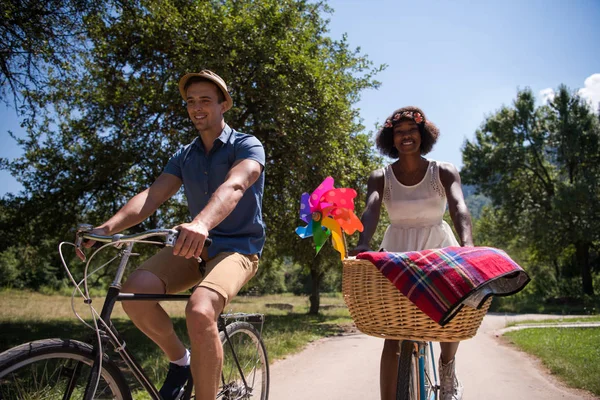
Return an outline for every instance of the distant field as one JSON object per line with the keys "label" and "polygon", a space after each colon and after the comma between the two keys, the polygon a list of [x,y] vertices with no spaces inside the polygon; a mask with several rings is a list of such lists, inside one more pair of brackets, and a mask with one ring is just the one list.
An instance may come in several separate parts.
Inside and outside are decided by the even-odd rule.
{"label": "distant field", "polygon": [[[0,294],[0,322],[25,319],[31,321],[42,321],[60,319],[74,319],[70,297],[59,295],[47,295],[29,291],[9,290],[2,290]],[[291,312],[295,314],[308,312],[309,306],[308,296],[297,296],[290,294],[283,294],[279,295],[255,296],[241,296],[234,298],[224,312],[256,312],[271,315],[287,315],[288,311],[266,306],[269,305],[286,304],[293,307]],[[349,315],[342,298],[341,294],[330,295],[324,294],[320,297],[324,315],[344,317],[349,321]],[[185,302],[162,302],[163,306],[172,317],[184,317]],[[81,298],[75,298],[75,309],[84,316],[89,315],[89,307],[82,302]],[[113,312],[113,318],[128,318],[118,303]],[[102,309],[103,297],[92,297],[94,307],[98,310]]]}
{"label": "distant field", "polygon": [[534,320],[525,320],[507,323],[509,324],[507,326],[546,324],[564,324],[583,323],[600,322],[600,315],[595,315],[591,316],[566,317],[550,319]]}

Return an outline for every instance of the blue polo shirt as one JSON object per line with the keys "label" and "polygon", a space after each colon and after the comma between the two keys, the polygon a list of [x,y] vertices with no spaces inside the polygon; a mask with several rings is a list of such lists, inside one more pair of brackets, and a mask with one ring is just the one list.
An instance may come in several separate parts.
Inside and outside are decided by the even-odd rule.
{"label": "blue polo shirt", "polygon": [[198,137],[174,154],[165,167],[164,172],[176,176],[182,180],[192,219],[200,213],[219,186],[224,183],[226,176],[234,163],[238,160],[248,159],[255,160],[264,167],[258,179],[245,193],[233,211],[218,225],[210,230],[209,234],[213,241],[212,245],[208,248],[209,258],[223,252],[237,252],[243,254],[261,254],[265,240],[265,225],[262,218],[262,201],[264,189],[264,177],[265,155],[263,146],[255,136],[240,133],[225,125],[221,135],[216,139],[210,152],[206,154],[202,140]]}

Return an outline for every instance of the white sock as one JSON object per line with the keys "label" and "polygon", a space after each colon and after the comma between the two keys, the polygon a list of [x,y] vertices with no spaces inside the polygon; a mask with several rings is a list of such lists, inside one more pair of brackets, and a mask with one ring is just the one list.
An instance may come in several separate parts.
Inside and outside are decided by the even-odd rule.
{"label": "white sock", "polygon": [[185,366],[190,365],[190,354],[189,350],[186,349],[186,352],[184,356],[178,360],[174,361],[171,362],[179,366]]}

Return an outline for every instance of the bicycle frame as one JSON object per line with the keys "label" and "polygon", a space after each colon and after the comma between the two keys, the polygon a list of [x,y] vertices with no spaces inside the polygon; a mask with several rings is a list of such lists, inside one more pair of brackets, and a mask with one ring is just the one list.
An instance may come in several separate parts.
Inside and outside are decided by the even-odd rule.
{"label": "bicycle frame", "polygon": [[[122,235],[106,236],[88,234],[91,227],[86,225],[78,227],[77,239],[75,244],[78,248],[84,239],[96,240],[105,243],[116,242],[125,244],[125,248],[122,252],[120,262],[114,279],[108,289],[100,316],[103,325],[106,329],[98,329],[100,336],[100,343],[96,343],[93,347],[94,362],[88,379],[84,396],[84,400],[91,400],[94,395],[94,386],[100,372],[101,359],[103,351],[98,351],[110,342],[113,346],[137,380],[155,400],[161,400],[159,393],[139,364],[128,350],[126,343],[121,337],[110,319],[116,301],[187,301],[192,296],[188,294],[145,294],[121,293],[121,283],[129,258],[132,254],[133,244],[151,236],[166,236],[165,246],[174,246],[178,232],[173,230],[157,229],[134,235],[126,236]],[[244,386],[248,389],[248,385],[234,348],[229,338],[226,327],[228,315],[219,315],[218,322],[218,330],[223,331],[231,350],[237,368],[243,381]],[[246,318],[259,316],[259,314],[245,314]],[[85,302],[89,304],[91,300],[86,299]],[[208,240],[207,245],[211,245]]]}
{"label": "bicycle frame", "polygon": [[[120,288],[111,286],[107,294],[101,314],[101,319],[107,322],[109,332],[105,332],[101,337],[103,342],[102,347],[109,343],[113,346],[137,380],[145,389],[149,393],[153,399],[161,400],[157,390],[134,357],[129,351],[124,341],[110,320],[110,316],[115,303],[119,301],[147,300],[162,301],[181,301],[189,299],[190,295],[156,295],[120,294]],[[99,359],[100,355],[98,345],[94,345],[94,353],[96,359],[89,377],[84,397],[85,400],[92,399],[94,394],[92,391],[94,383],[99,373]]]}
{"label": "bicycle frame", "polygon": [[[108,321],[111,333],[111,335],[103,336],[104,340],[110,342],[119,354],[137,380],[155,400],[161,400],[158,391],[134,357],[128,350],[125,342],[110,321],[110,314],[114,305],[118,301],[187,301],[191,295],[153,294],[142,294],[120,293],[119,289],[111,287],[106,297],[105,304],[101,313],[103,320]],[[248,385],[234,348],[229,338],[226,328],[226,317],[220,314],[218,322],[219,331],[223,331],[231,351],[237,368],[243,381],[244,385],[248,389]],[[90,374],[84,397],[87,400],[93,398],[93,393],[88,393],[98,374],[98,361],[96,361]],[[97,351],[98,347],[94,345],[94,351]],[[98,357],[99,353],[93,355]],[[247,317],[252,317],[252,314]]]}
{"label": "bicycle frame", "polygon": [[433,400],[426,398],[427,392],[426,394],[425,379],[426,379],[425,372],[425,358],[428,348],[430,352],[429,357],[430,357],[434,382],[431,382],[435,393],[434,399],[437,399],[438,388],[437,374],[435,364],[433,349],[433,342],[417,342],[418,352],[419,386],[419,400]]}

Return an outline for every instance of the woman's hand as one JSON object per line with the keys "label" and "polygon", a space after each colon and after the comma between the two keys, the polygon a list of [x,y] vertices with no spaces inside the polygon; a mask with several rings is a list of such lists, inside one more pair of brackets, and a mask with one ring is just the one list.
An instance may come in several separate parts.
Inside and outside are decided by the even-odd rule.
{"label": "woman's hand", "polygon": [[360,253],[368,251],[371,251],[370,247],[366,245],[359,245],[347,253],[351,256],[355,256]]}

